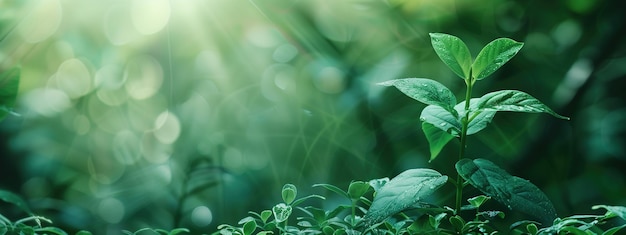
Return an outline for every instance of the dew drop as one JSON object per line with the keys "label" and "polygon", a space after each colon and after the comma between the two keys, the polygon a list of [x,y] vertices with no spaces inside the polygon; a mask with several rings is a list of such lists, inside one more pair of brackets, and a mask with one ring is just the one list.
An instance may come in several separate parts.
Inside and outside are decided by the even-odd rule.
{"label": "dew drop", "polygon": [[438,125],[442,126],[445,126],[446,124],[447,123],[443,122]]}

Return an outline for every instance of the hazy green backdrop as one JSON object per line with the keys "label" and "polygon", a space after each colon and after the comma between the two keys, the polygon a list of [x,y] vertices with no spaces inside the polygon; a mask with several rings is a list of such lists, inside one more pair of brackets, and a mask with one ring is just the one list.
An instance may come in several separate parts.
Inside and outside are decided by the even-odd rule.
{"label": "hazy green backdrop", "polygon": [[[496,117],[493,126],[470,138],[469,156],[490,159],[514,174],[531,180],[547,193],[561,215],[586,212],[595,204],[626,205],[626,113],[625,98],[626,56],[624,6],[617,0],[341,0],[129,0],[34,0],[28,1],[0,0],[0,69],[20,66],[22,75],[15,115],[1,122],[0,187],[22,194],[36,213],[52,218],[57,226],[116,234],[122,229],[189,227],[196,231],[211,233],[219,223],[235,223],[249,211],[269,208],[279,201],[282,184],[294,183],[302,193],[326,193],[309,185],[328,182],[345,188],[350,181],[392,176],[408,168],[427,167],[451,174],[458,142],[452,142],[433,163],[428,163],[428,145],[420,129],[419,114],[424,106],[394,90],[374,85],[378,82],[397,78],[416,77],[432,78],[451,88],[458,95],[463,94],[462,82],[438,59],[430,44],[428,32],[444,32],[463,38],[475,55],[482,46],[497,37],[507,37],[526,43],[520,54],[475,88],[475,95],[499,89],[524,90],[573,120],[565,122],[545,115],[505,113]],[[0,204],[0,213],[9,217],[21,215],[8,204]],[[453,200],[453,195],[439,195],[440,201]],[[339,203],[331,199],[323,203]]]}

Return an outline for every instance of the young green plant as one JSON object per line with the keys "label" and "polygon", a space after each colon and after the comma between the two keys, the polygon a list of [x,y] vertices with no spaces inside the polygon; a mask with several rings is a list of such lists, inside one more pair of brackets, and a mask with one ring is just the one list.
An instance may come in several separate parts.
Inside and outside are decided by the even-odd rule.
{"label": "young green plant", "polygon": [[[499,38],[486,45],[473,60],[465,43],[457,37],[441,33],[430,33],[432,46],[439,58],[458,76],[463,80],[466,86],[465,99],[459,103],[451,90],[442,84],[433,80],[424,78],[409,78],[392,80],[380,83],[379,85],[395,87],[408,96],[427,105],[421,113],[422,129],[429,143],[431,155],[429,161],[433,161],[448,142],[455,138],[459,139],[460,143],[458,159],[456,164],[457,174],[454,184],[456,188],[455,209],[454,213],[457,214],[461,208],[463,187],[469,183],[486,194],[509,207],[529,213],[535,213],[540,209],[542,215],[552,219],[556,217],[553,207],[545,195],[535,186],[522,179],[510,175],[489,161],[484,159],[466,160],[467,137],[484,129],[492,120],[497,111],[508,111],[534,113],[547,113],[561,119],[569,119],[558,114],[541,102],[527,93],[516,90],[502,90],[488,93],[479,98],[472,98],[472,90],[476,83],[492,74],[512,58],[520,51],[524,44],[507,38]],[[532,203],[524,203],[528,200]]]}

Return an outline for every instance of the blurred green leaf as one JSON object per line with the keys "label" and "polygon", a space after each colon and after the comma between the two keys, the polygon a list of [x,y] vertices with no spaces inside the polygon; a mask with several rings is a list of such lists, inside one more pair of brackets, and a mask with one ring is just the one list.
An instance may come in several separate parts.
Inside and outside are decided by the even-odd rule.
{"label": "blurred green leaf", "polygon": [[605,231],[602,235],[611,235],[615,234],[620,230],[626,227],[626,224],[620,226],[614,227]]}
{"label": "blurred green leaf", "polygon": [[82,230],[78,232],[77,231],[76,235],[92,235],[92,233],[88,231],[84,230]]}
{"label": "blurred green leaf", "polygon": [[493,73],[507,62],[519,52],[524,44],[507,38],[500,38],[491,42],[484,47],[479,53],[472,65],[472,76],[478,80],[480,80],[492,74]]}
{"label": "blurred green leaf", "polygon": [[329,184],[314,184],[313,187],[322,187],[335,193],[348,199],[350,199],[350,197],[348,193],[337,187],[333,185]]}
{"label": "blurred green leaf", "polygon": [[6,202],[14,205],[21,209],[23,211],[27,213],[32,215],[33,213],[32,212],[25,201],[19,196],[9,191],[3,190],[0,189],[0,199]]}
{"label": "blurred green leaf", "polygon": [[372,204],[363,219],[367,225],[371,225],[380,222],[390,216],[414,205],[428,196],[440,187],[447,181],[447,177],[434,170],[433,169],[412,169],[404,171],[384,185],[377,193]]}
{"label": "blurred green leaf", "polygon": [[46,227],[42,228],[39,228],[35,229],[35,232],[42,234],[52,234],[63,235],[67,235],[67,233],[63,230],[59,228],[55,227]]}
{"label": "blurred green leaf", "polygon": [[350,184],[348,188],[348,194],[352,200],[357,200],[359,199],[369,190],[370,186],[368,183],[361,181],[355,181],[351,183]]}
{"label": "blurred green leaf", "polygon": [[473,206],[473,207],[478,208],[482,205],[491,198],[489,197],[484,195],[480,195],[475,197],[473,197],[466,200]]}
{"label": "blurred green leaf", "polygon": [[624,220],[626,220],[626,207],[620,206],[614,206],[600,205],[596,205],[591,208],[595,210],[602,208],[607,210],[607,213],[610,213],[623,219]]}
{"label": "blurred green leaf", "polygon": [[441,33],[430,33],[431,43],[436,53],[439,57],[455,74],[464,79],[469,79],[470,75],[470,71],[472,64],[472,60],[470,52],[466,45],[462,40],[455,36]]}
{"label": "blurred green leaf", "polygon": [[556,213],[553,205],[544,193],[533,184],[528,181],[518,177],[512,176],[488,160],[479,158],[474,160],[468,159],[462,159],[456,163],[456,168],[459,174],[472,185],[487,195],[505,205],[510,209],[521,212],[540,220],[542,223],[549,224],[556,218]]}
{"label": "blurred green leaf", "polygon": [[[15,67],[1,73],[0,74],[0,120],[4,119],[7,114],[11,113],[16,99],[19,86],[20,74],[20,69],[17,67]],[[45,102],[44,100],[40,102]]]}
{"label": "blurred green leaf", "polygon": [[256,230],[257,226],[255,219],[250,221],[246,222],[243,227],[243,231],[244,235],[250,235]]}
{"label": "blurred green leaf", "polygon": [[287,204],[291,204],[295,199],[297,195],[297,188],[292,184],[285,184],[282,189],[281,193],[283,201]]}

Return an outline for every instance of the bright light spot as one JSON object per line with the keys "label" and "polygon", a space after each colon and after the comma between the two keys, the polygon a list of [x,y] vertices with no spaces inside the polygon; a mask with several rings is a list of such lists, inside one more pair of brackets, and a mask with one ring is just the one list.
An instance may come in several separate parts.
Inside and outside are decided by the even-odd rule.
{"label": "bright light spot", "polygon": [[199,227],[203,227],[207,226],[212,222],[213,216],[211,211],[208,207],[204,206],[199,206],[195,208],[194,208],[192,212],[191,219],[194,225],[198,226]]}
{"label": "bright light spot", "polygon": [[95,74],[95,86],[101,89],[117,89],[123,86],[125,81],[120,67],[115,65],[105,65],[98,69]]}
{"label": "bright light spot", "polygon": [[91,77],[89,71],[82,61],[74,58],[65,61],[60,65],[58,70],[56,74],[56,78],[58,87],[62,90],[71,98],[77,98],[83,96],[92,90],[92,84]]}
{"label": "bright light spot", "polygon": [[294,58],[297,54],[298,53],[297,48],[292,45],[287,43],[280,46],[276,48],[273,54],[273,58],[276,62],[280,63],[284,63],[288,62]]}
{"label": "bright light spot", "polygon": [[88,133],[91,127],[91,124],[88,118],[84,115],[78,115],[74,118],[73,123],[73,125],[74,129],[78,135],[83,135]]}
{"label": "bright light spot", "polygon": [[132,20],[133,24],[139,33],[146,35],[153,34],[161,30],[165,27],[169,20],[170,16],[170,6],[168,0],[132,0],[131,11]]}
{"label": "bright light spot", "polygon": [[154,95],[158,91],[162,84],[163,80],[163,72],[160,63],[153,58],[148,56],[143,56],[136,58],[128,63],[124,75],[126,82],[125,86],[126,90],[131,97],[138,100],[146,99]]}
{"label": "bright light spot", "polygon": [[286,66],[285,68],[279,71],[276,71],[274,79],[274,84],[279,88],[286,91],[291,91],[295,92],[296,91],[295,70],[294,68],[290,66]]}
{"label": "bright light spot", "polygon": [[131,22],[130,11],[126,5],[115,5],[108,10],[104,18],[103,23],[103,29],[107,38],[112,44],[117,45],[123,45],[128,43],[136,39],[139,35],[135,28],[128,22]]}
{"label": "bright light spot", "polygon": [[109,223],[114,224],[119,222],[123,219],[125,212],[125,207],[122,202],[117,199],[113,198],[106,198],[99,203],[98,208],[98,213],[101,218],[105,221]]}
{"label": "bright light spot", "polygon": [[314,86],[315,85],[317,89],[323,92],[333,94],[339,93],[343,91],[345,87],[344,74],[342,71],[335,67],[330,66],[322,69],[317,75],[314,81]]}
{"label": "bright light spot", "polygon": [[268,66],[263,73],[262,78],[261,87],[263,96],[269,100],[276,101],[282,99],[281,92],[277,88],[284,90],[289,90],[295,92],[295,70],[292,65],[284,64],[273,64],[275,65]]}
{"label": "bright light spot", "polygon": [[582,35],[582,30],[580,25],[576,22],[572,20],[566,20],[559,24],[552,32],[552,36],[554,37],[555,41],[563,47],[570,46],[574,44],[579,40]]}
{"label": "bright light spot", "polygon": [[115,135],[112,146],[113,153],[119,163],[126,165],[130,165],[135,163],[140,157],[140,139],[135,134],[128,130],[122,130]]}
{"label": "bright light spot", "polygon": [[31,91],[22,96],[21,100],[26,107],[38,114],[49,117],[57,114],[66,110],[71,107],[70,98],[62,91],[56,89],[48,88],[39,88]]}
{"label": "bright light spot", "polygon": [[26,41],[32,43],[40,42],[50,37],[56,32],[60,25],[62,17],[62,8],[61,3],[57,0],[47,0],[43,1],[36,1],[37,4],[30,11],[21,21],[17,28],[17,30],[22,38]]}
{"label": "bright light spot", "polygon": [[176,115],[168,111],[165,111],[158,116],[155,122],[155,127],[154,134],[157,139],[162,143],[167,144],[171,144],[175,142],[178,138],[180,134],[181,128],[180,122]]}

